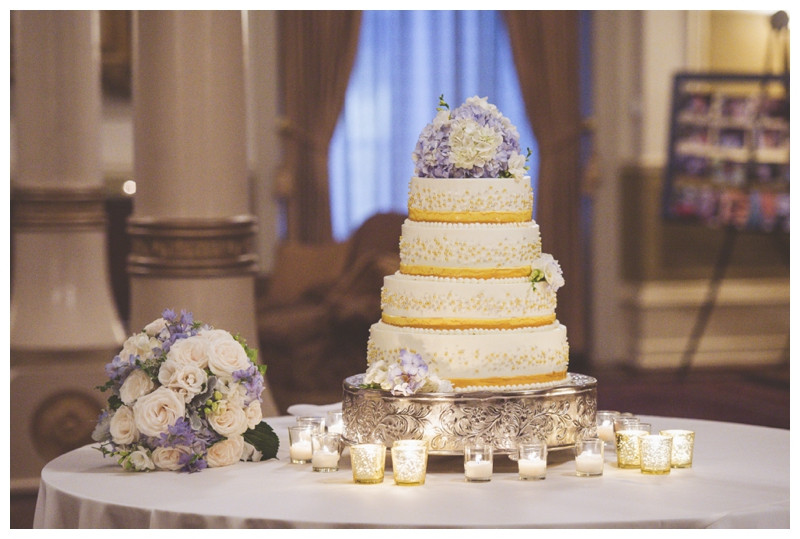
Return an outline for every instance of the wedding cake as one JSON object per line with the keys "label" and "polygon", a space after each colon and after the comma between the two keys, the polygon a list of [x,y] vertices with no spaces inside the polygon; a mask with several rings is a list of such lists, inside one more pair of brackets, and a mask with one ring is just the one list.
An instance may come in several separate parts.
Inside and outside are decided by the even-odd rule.
{"label": "wedding cake", "polygon": [[442,98],[435,119],[423,129],[412,156],[416,167],[409,184],[408,215],[400,234],[400,270],[385,277],[381,295],[382,318],[370,327],[365,384],[408,396],[418,391],[439,392],[510,391],[555,386],[568,380],[568,345],[566,329],[556,318],[556,292],[564,283],[559,264],[542,250],[539,227],[532,218],[533,196],[526,155],[521,152],[517,128],[485,98],[472,97],[452,112]]}

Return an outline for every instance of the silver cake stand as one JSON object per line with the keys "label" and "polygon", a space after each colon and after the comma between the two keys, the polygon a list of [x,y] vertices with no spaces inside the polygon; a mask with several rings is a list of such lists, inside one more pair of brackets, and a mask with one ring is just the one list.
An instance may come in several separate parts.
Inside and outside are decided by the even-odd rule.
{"label": "silver cake stand", "polygon": [[382,442],[388,446],[400,439],[429,439],[429,455],[461,455],[466,443],[480,440],[493,446],[496,454],[512,454],[518,439],[539,438],[545,440],[550,451],[572,447],[580,437],[596,434],[597,380],[587,375],[569,373],[569,380],[562,384],[541,389],[501,392],[439,393],[416,394],[411,396],[396,396],[386,391],[362,388],[364,374],[348,377],[343,383],[344,442],[349,445],[368,442]]}

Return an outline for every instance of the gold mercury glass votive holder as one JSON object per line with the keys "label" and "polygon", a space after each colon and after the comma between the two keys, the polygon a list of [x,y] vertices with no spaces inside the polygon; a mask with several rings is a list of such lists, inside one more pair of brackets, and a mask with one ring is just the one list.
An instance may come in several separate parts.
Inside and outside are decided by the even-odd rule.
{"label": "gold mercury glass votive holder", "polygon": [[621,427],[618,425],[619,419],[615,424],[615,435],[617,459],[617,464],[619,468],[640,468],[641,464],[640,453],[640,438],[641,436],[650,434],[651,428],[650,424],[638,422],[630,422]]}
{"label": "gold mercury glass votive holder", "polygon": [[338,470],[338,465],[340,457],[340,450],[341,438],[339,434],[335,433],[314,433],[312,436],[312,470],[316,472],[333,472]]}
{"label": "gold mercury glass votive holder", "polygon": [[677,429],[660,430],[660,434],[667,435],[672,437],[672,445],[671,468],[687,468],[692,467],[695,432],[689,430]]}
{"label": "gold mercury glass votive holder", "polygon": [[354,483],[367,484],[383,483],[384,478],[386,454],[386,446],[381,443],[364,443],[350,446],[350,456]]}
{"label": "gold mercury glass votive holder", "polygon": [[392,465],[394,480],[397,485],[408,486],[422,485],[425,483],[428,455],[428,443],[424,440],[398,440],[393,443],[391,450]]}
{"label": "gold mercury glass votive holder", "polygon": [[672,447],[672,437],[666,435],[654,434],[640,436],[640,450],[641,470],[643,474],[658,475],[670,474]]}

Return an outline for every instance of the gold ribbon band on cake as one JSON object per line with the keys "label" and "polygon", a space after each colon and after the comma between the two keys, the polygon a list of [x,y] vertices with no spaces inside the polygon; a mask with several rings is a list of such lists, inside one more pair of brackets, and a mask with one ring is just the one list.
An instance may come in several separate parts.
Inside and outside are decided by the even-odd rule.
{"label": "gold ribbon band on cake", "polygon": [[531,266],[500,268],[460,268],[444,267],[421,265],[408,265],[400,263],[399,269],[402,274],[411,275],[463,278],[485,279],[498,278],[528,277],[531,273]]}
{"label": "gold ribbon band on cake", "polygon": [[551,324],[556,320],[555,314],[531,317],[519,317],[499,319],[442,318],[430,318],[395,316],[384,313],[381,318],[383,322],[394,326],[403,327],[446,329],[512,329],[543,326]]}
{"label": "gold ribbon band on cake", "polygon": [[448,378],[455,389],[459,389],[469,387],[493,387],[516,386],[533,384],[559,381],[565,379],[567,375],[567,371],[559,371],[546,374],[511,377],[499,377],[477,378],[464,379],[458,378]]}
{"label": "gold ribbon band on cake", "polygon": [[440,212],[413,208],[409,208],[409,218],[414,221],[439,222],[466,223],[497,223],[526,222],[531,220],[532,214],[532,208],[523,211],[501,212],[485,211],[487,212]]}

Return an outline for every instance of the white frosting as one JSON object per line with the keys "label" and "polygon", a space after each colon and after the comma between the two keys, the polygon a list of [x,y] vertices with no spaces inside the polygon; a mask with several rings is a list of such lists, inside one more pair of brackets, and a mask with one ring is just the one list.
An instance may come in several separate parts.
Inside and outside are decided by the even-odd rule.
{"label": "white frosting", "polygon": [[496,269],[530,267],[532,261],[541,254],[541,243],[538,225],[534,222],[482,224],[478,223],[449,223],[421,222],[406,220],[402,227],[402,234],[400,240],[400,263],[406,266],[444,268],[456,273],[459,269]]}
{"label": "white frosting", "polygon": [[385,277],[381,297],[382,312],[390,316],[432,319],[471,319],[493,321],[500,321],[518,318],[528,318],[554,316],[556,307],[556,292],[545,282],[534,284],[526,277],[502,279],[465,279],[410,276],[399,272]]}
{"label": "white frosting", "polygon": [[408,207],[410,216],[416,211],[454,213],[493,212],[525,212],[530,221],[533,205],[533,193],[529,176],[522,179],[510,178],[426,178],[412,177],[409,187]]}
{"label": "white frosting", "polygon": [[568,364],[568,348],[566,327],[557,322],[543,327],[508,330],[439,330],[408,328],[401,328],[380,322],[371,326],[367,350],[367,365],[379,360],[393,361],[403,349],[416,353],[443,379],[512,378],[564,372],[564,381]]}

